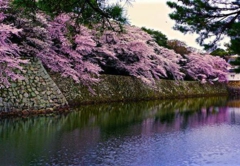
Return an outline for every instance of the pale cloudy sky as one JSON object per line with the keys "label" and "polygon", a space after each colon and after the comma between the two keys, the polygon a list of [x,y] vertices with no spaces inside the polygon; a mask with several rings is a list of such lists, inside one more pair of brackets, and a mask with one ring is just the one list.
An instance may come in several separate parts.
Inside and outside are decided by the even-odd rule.
{"label": "pale cloudy sky", "polygon": [[171,10],[166,4],[166,0],[134,0],[136,1],[132,2],[132,6],[127,7],[127,13],[131,24],[140,27],[145,26],[145,27],[161,31],[164,34],[169,38],[167,39],[177,39],[186,42],[187,45],[197,48],[202,48],[194,41],[197,37],[197,35],[193,35],[189,34],[185,35],[178,31],[173,30],[172,28],[174,25],[174,21],[170,19],[168,15],[171,11]]}

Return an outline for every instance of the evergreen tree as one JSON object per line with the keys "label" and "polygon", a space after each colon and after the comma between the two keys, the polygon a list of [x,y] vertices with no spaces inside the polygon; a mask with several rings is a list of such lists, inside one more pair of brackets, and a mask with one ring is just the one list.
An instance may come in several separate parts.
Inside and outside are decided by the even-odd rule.
{"label": "evergreen tree", "polygon": [[223,57],[226,56],[230,55],[229,52],[228,52],[225,50],[221,48],[218,48],[216,49],[210,53],[210,55]]}
{"label": "evergreen tree", "polygon": [[[195,33],[199,34],[198,40],[199,44],[208,48],[216,47],[219,40],[223,39],[224,35],[230,36],[233,40],[240,37],[238,31],[239,31],[240,7],[240,0],[178,0],[178,2],[173,2],[167,1],[167,5],[171,8],[175,10],[170,14],[170,18],[176,21],[174,29],[178,30],[184,33]],[[206,39],[210,39],[209,38],[213,39],[207,44]]]}
{"label": "evergreen tree", "polygon": [[[119,3],[113,4],[109,4],[108,1],[104,0],[13,0],[13,3],[15,7],[23,9],[28,13],[35,13],[41,11],[53,17],[55,17],[63,13],[72,13],[72,19],[73,19],[78,23],[79,23],[90,26],[90,27],[97,23],[101,22],[103,28],[113,28],[110,23],[110,27],[105,25],[109,25],[110,21],[110,20],[114,20],[120,23],[124,23],[124,24],[128,23],[128,21],[124,12],[123,5],[122,7]],[[126,2],[130,3],[130,0],[126,0]]]}
{"label": "evergreen tree", "polygon": [[[174,29],[178,30],[184,33],[196,33],[200,36],[197,39],[197,41],[200,45],[205,47],[205,49],[210,49],[214,50],[217,49],[219,41],[220,41],[226,36],[230,37],[231,41],[228,48],[236,54],[240,54],[240,21],[239,23],[240,17],[240,0],[179,0],[176,2],[172,2],[168,1],[167,5],[171,8],[175,10],[170,14],[170,18],[176,21]],[[236,63],[240,66],[240,59]]]}
{"label": "evergreen tree", "polygon": [[160,46],[167,48],[169,48],[168,43],[167,44],[168,40],[168,39],[166,35],[159,31],[151,29],[145,28],[147,27],[144,27],[140,28],[152,36],[157,44]]}

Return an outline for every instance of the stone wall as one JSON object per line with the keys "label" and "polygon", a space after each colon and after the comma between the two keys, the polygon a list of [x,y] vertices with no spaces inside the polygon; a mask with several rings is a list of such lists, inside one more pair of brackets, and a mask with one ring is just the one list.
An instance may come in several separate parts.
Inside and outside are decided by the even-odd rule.
{"label": "stone wall", "polygon": [[59,89],[48,74],[42,65],[40,61],[33,57],[28,65],[24,65],[25,72],[20,72],[25,78],[23,81],[12,82],[10,87],[5,89],[0,89],[0,111],[19,110],[31,109],[37,110],[35,109],[51,108],[59,106],[66,105],[67,101]]}
{"label": "stone wall", "polygon": [[194,81],[178,81],[178,82],[171,80],[162,80],[158,81],[155,88],[151,88],[147,86],[137,79],[132,77],[126,76],[103,75],[100,82],[95,85],[90,86],[95,92],[95,94],[89,92],[88,87],[78,84],[74,83],[74,81],[70,79],[62,79],[59,75],[55,74],[51,74],[52,78],[64,95],[69,103],[70,104],[107,102],[114,101],[121,101],[144,100],[156,99],[173,98],[177,98],[201,96],[226,95],[227,93],[226,86],[225,84],[215,83],[214,85],[210,84],[202,84],[198,82]]}
{"label": "stone wall", "polygon": [[59,106],[63,106],[68,104],[74,104],[93,103],[117,101],[149,100],[152,99],[177,98],[196,96],[210,96],[214,95],[227,94],[226,85],[217,83],[213,85],[209,84],[204,84],[194,81],[184,81],[162,80],[158,81],[156,87],[152,88],[144,84],[138,79],[128,76],[102,75],[101,80],[98,84],[92,85],[91,87],[95,93],[91,93],[87,87],[80,84],[76,84],[71,78],[63,78],[58,74],[48,73],[44,68],[39,60],[35,59],[31,59],[30,63],[24,66],[25,72],[22,72],[25,78],[24,80],[11,83],[11,87],[4,89],[0,89],[0,112],[7,112],[10,110],[38,110],[46,108],[55,108]]}

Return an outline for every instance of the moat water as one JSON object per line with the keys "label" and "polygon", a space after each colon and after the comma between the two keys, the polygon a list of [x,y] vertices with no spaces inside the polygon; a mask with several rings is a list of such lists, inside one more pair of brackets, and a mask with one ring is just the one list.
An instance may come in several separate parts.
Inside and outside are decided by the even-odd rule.
{"label": "moat water", "polygon": [[116,103],[100,105],[82,106],[78,108],[74,108],[72,112],[66,115],[57,115],[46,117],[37,117],[8,119],[0,120],[0,165],[6,166],[11,165],[74,165],[93,166],[97,165],[102,166],[199,166],[207,165],[212,166],[240,166],[240,100],[230,100],[225,97],[212,97],[210,98],[196,98],[180,100],[167,100],[147,102],[123,103]]}

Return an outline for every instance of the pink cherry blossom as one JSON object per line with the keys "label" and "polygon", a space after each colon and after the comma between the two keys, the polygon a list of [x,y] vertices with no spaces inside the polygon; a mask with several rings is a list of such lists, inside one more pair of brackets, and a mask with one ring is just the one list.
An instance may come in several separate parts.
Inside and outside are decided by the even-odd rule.
{"label": "pink cherry blossom", "polygon": [[223,59],[209,55],[202,55],[195,52],[185,56],[186,63],[183,65],[180,63],[183,57],[172,50],[167,49],[157,45],[152,36],[137,27],[128,25],[122,25],[124,31],[120,32],[119,25],[112,20],[111,25],[118,31],[107,30],[101,31],[96,23],[91,29],[82,25],[78,25],[72,20],[73,14],[61,14],[53,19],[42,13],[37,13],[28,17],[24,16],[20,9],[16,12],[11,12],[12,9],[8,6],[8,0],[0,0],[0,79],[1,87],[9,86],[9,80],[18,80],[24,78],[19,74],[15,73],[15,69],[22,70],[21,64],[28,62],[24,60],[20,58],[36,57],[40,60],[46,68],[59,73],[64,77],[69,77],[78,82],[88,85],[99,81],[99,75],[103,73],[110,74],[129,75],[140,79],[149,85],[154,85],[156,80],[161,79],[169,79],[182,80],[187,76],[195,80],[203,82],[212,82],[213,79],[222,82],[226,81],[227,68],[228,64]]}

